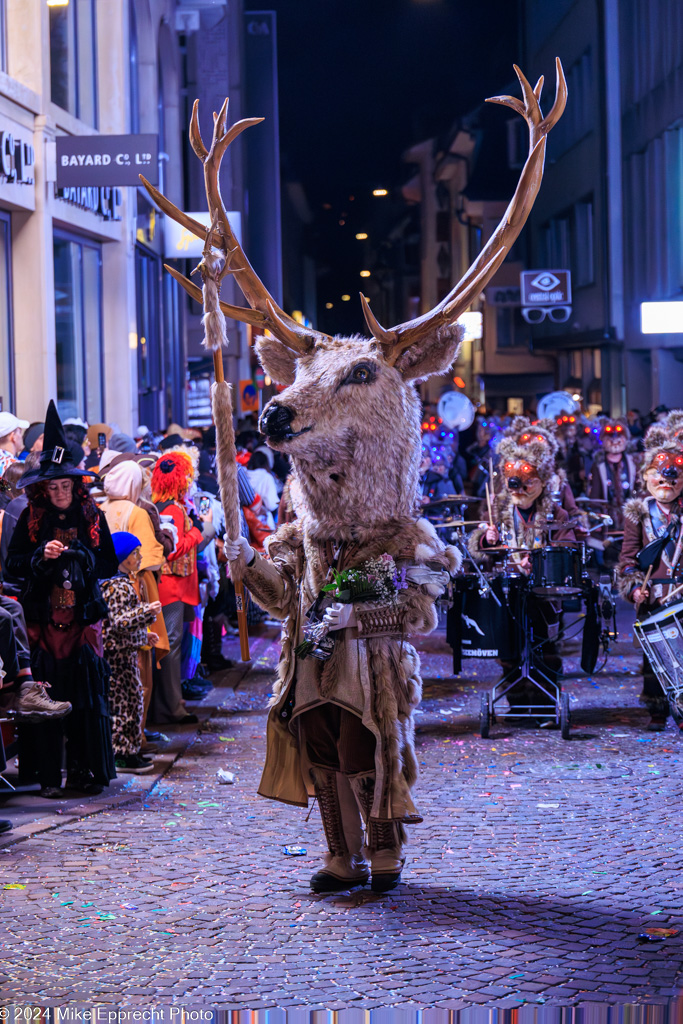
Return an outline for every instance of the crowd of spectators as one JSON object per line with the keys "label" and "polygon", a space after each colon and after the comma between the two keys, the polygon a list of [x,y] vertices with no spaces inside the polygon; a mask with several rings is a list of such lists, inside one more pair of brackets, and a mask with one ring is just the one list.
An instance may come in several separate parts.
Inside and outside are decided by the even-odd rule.
{"label": "crowd of spectators", "polygon": [[[223,638],[236,631],[236,600],[223,552],[224,521],[215,466],[215,431],[170,425],[161,435],[141,427],[131,437],[110,424],[88,424],[79,419],[61,420],[52,402],[42,423],[28,423],[7,412],[0,413],[0,660],[1,772],[16,757],[21,790],[54,800],[73,794],[98,795],[118,774],[145,774],[154,770],[154,757],[172,730],[198,722],[189,702],[202,699],[213,684],[208,676],[233,666],[223,653]],[[237,424],[238,476],[242,534],[257,548],[275,527],[289,466],[286,460],[262,446],[254,419]],[[262,611],[248,603],[251,629],[264,618]],[[9,821],[0,820],[0,833],[12,827]]]}

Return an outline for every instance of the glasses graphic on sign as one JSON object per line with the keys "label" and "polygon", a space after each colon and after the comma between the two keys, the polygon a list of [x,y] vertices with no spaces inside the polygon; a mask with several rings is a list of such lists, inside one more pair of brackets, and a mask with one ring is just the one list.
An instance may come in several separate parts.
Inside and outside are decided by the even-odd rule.
{"label": "glasses graphic on sign", "polygon": [[546,317],[551,321],[555,323],[560,323],[567,322],[571,316],[572,306],[534,306],[522,308],[521,313],[526,322],[530,324],[536,324],[542,322]]}

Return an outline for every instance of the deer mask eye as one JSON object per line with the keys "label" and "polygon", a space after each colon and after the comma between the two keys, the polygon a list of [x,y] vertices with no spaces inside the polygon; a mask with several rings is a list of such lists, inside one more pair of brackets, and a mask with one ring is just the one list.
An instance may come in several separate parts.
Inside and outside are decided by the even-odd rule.
{"label": "deer mask eye", "polygon": [[342,382],[343,385],[350,384],[369,384],[375,381],[376,375],[376,369],[373,364],[364,363],[356,365]]}

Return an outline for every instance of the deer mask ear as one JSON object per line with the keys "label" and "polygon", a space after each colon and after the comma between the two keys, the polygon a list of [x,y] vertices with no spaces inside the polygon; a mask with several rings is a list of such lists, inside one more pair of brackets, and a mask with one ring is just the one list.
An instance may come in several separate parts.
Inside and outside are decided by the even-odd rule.
{"label": "deer mask ear", "polygon": [[266,374],[272,378],[275,382],[281,385],[290,385],[294,382],[296,371],[296,355],[288,350],[280,342],[273,338],[261,336],[256,339],[255,346],[258,359]]}
{"label": "deer mask ear", "polygon": [[417,342],[401,354],[394,364],[396,370],[407,380],[422,381],[433,375],[442,374],[449,370],[456,358],[461,344],[462,329],[457,323],[439,329],[423,340]]}

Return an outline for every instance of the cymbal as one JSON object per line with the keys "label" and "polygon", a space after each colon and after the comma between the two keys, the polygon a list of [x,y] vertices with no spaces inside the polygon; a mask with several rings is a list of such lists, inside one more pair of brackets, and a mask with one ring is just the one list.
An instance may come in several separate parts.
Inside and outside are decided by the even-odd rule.
{"label": "cymbal", "polygon": [[581,495],[575,499],[576,502],[596,504],[603,505],[608,505],[611,503],[607,500],[603,499],[591,498],[585,495]]}
{"label": "cymbal", "polygon": [[452,495],[426,503],[423,507],[424,510],[443,505],[464,504],[478,504],[485,499],[464,495]]}
{"label": "cymbal", "polygon": [[430,520],[436,529],[444,528],[467,527],[476,527],[479,525],[477,521],[466,521],[461,519],[455,520],[451,520],[440,522],[438,520],[430,519]]}

